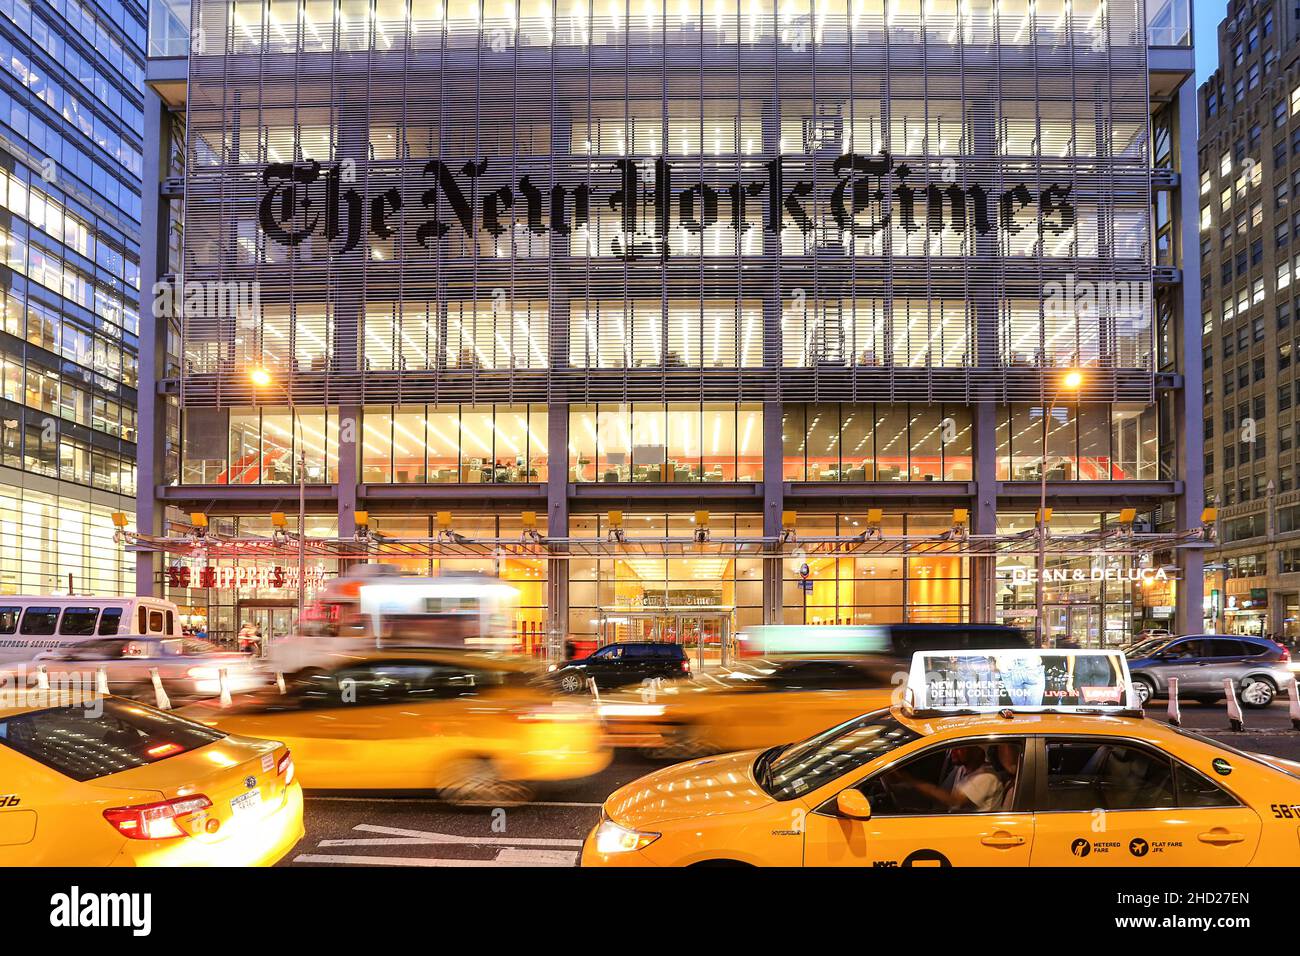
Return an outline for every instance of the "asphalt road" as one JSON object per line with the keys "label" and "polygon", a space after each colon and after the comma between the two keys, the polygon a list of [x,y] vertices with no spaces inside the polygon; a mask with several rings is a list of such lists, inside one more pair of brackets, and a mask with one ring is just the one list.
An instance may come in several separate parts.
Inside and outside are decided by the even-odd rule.
{"label": "asphalt road", "polygon": [[[360,793],[341,795],[308,795],[305,818],[306,836],[280,865],[350,866],[369,865],[459,867],[506,866],[571,866],[576,863],[584,837],[598,820],[601,803],[612,791],[665,764],[648,760],[633,752],[620,752],[607,770],[571,786],[543,791],[533,803],[515,808],[454,809],[425,794]],[[1300,732],[1292,730],[1286,701],[1278,701],[1265,711],[1246,710],[1246,733],[1230,731],[1224,704],[1185,704],[1182,709],[1183,726],[1239,748],[1269,753],[1300,761]],[[1158,701],[1147,713],[1163,720],[1165,701]]]}

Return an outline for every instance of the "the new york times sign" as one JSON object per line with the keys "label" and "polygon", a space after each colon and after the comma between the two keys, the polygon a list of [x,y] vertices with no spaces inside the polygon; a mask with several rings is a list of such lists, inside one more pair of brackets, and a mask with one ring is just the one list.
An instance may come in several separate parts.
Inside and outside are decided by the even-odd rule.
{"label": "the new york times sign", "polygon": [[608,185],[557,182],[546,189],[524,174],[514,186],[485,186],[491,158],[467,162],[455,168],[436,158],[421,169],[428,186],[413,198],[393,187],[368,197],[351,182],[350,165],[323,167],[317,162],[268,164],[261,177],[266,188],[259,203],[259,225],[271,240],[292,248],[319,234],[341,255],[357,247],[364,231],[381,240],[396,239],[402,222],[420,246],[430,250],[456,227],[473,239],[480,228],[495,238],[507,234],[517,221],[534,233],[566,237],[588,225],[599,202],[611,209],[620,227],[613,251],[626,259],[667,255],[667,244],[658,240],[677,227],[697,234],[726,222],[740,235],[759,227],[778,235],[788,225],[808,234],[828,216],[840,233],[866,238],[895,226],[908,233],[974,230],[980,236],[999,231],[1012,236],[1032,228],[1042,235],[1062,236],[1074,227],[1077,217],[1069,184],[1053,183],[1040,190],[1020,181],[1000,190],[975,182],[924,181],[905,163],[896,163],[890,154],[866,155],[848,152],[828,163],[823,183],[834,184],[820,201],[810,180],[791,180],[782,156],[754,168],[759,177],[724,185],[679,182],[671,162],[661,157],[653,160],[653,177],[642,176],[643,161],[621,158],[608,165]]}

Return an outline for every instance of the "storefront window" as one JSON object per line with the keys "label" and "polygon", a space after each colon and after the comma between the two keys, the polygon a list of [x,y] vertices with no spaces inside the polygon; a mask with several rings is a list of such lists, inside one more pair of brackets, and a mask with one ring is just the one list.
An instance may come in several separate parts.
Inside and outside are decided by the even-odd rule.
{"label": "storefront window", "polygon": [[[721,636],[720,620],[733,637],[737,629],[762,622],[762,559],[716,554],[687,557],[665,557],[648,552],[610,559],[575,559],[569,562],[569,635],[579,642],[643,639],[673,641],[716,653],[715,643]],[[625,514],[623,527],[629,541],[689,537],[696,528],[692,514]],[[710,532],[719,537],[761,537],[761,515],[712,514]],[[569,534],[583,538],[603,536],[609,531],[605,515],[573,517]]]}
{"label": "storefront window", "polygon": [[[1135,626],[1146,606],[1140,585],[1127,578],[1141,564],[1138,556],[1114,552],[1106,553],[1099,548],[1090,555],[1047,555],[1044,594],[1044,629],[1050,647],[1069,641],[1081,647],[1123,647],[1140,628]],[[995,588],[1001,621],[1036,631],[1037,583],[1037,557],[1033,552],[1002,556],[997,559]],[[1093,534],[1113,523],[1117,516],[1092,512],[1066,513],[1057,510],[1050,523],[1053,536]],[[997,531],[1003,535],[1024,533],[1034,529],[1035,512],[999,513]],[[1021,617],[1015,616],[1018,609],[1027,612]]]}
{"label": "storefront window", "polygon": [[762,477],[762,406],[725,403],[681,404],[639,403],[635,405],[609,404],[570,407],[570,474],[574,481],[637,482],[760,481]]}
{"label": "storefront window", "polygon": [[[916,622],[961,622],[967,619],[969,601],[968,560],[958,555],[928,554],[905,557],[895,555],[792,557],[782,561],[783,622],[790,624],[838,625]],[[864,530],[866,512],[834,515],[799,515],[799,534],[806,537],[852,536]],[[881,530],[885,536],[939,534],[951,529],[951,519],[940,516],[886,516]],[[800,572],[804,563],[809,567],[806,579]]]}

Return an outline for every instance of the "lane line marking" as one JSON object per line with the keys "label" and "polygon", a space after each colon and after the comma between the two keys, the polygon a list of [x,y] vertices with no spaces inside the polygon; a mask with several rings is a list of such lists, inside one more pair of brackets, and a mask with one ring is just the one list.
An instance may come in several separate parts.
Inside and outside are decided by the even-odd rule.
{"label": "lane line marking", "polygon": [[580,839],[492,837],[469,836],[366,824],[358,824],[353,830],[411,839],[429,844],[485,845],[502,846],[582,847],[584,841]]}
{"label": "lane line marking", "polygon": [[553,866],[572,867],[576,865],[579,855],[578,851],[555,850],[533,850],[509,848],[504,848],[496,855],[496,863],[503,865]]}

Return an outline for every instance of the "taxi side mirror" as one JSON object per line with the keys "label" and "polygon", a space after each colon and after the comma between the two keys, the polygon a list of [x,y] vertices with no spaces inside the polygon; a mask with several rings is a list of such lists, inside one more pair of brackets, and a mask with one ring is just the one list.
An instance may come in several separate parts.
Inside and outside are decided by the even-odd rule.
{"label": "taxi side mirror", "polygon": [[840,792],[837,797],[836,802],[837,811],[840,816],[852,819],[866,820],[871,817],[872,812],[869,800],[858,790],[850,788]]}

